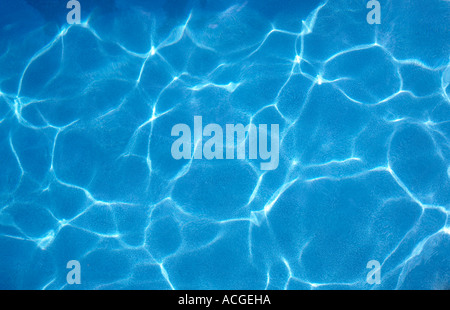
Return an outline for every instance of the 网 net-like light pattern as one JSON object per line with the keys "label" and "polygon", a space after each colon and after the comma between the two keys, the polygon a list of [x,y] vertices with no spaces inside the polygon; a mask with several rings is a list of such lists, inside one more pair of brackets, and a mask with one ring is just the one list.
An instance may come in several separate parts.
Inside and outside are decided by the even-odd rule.
{"label": "\u7f51 net-like light pattern", "polygon": [[[61,1],[6,1],[0,2],[0,256],[0,288],[7,289],[120,289],[341,289],[448,289],[450,285],[450,228],[448,220],[450,201],[450,65],[450,2],[445,0],[381,1],[381,24],[368,25],[366,1],[123,1],[100,1],[98,6],[81,2],[82,24],[65,24],[67,10]],[[204,124],[280,124],[280,162],[277,170],[261,171],[258,160],[176,160],[171,157],[172,127],[179,122],[192,125],[194,116],[202,116]],[[381,284],[375,285],[366,283],[367,263],[373,259],[381,263]],[[66,263],[77,259],[81,265],[81,285],[68,285]]]}

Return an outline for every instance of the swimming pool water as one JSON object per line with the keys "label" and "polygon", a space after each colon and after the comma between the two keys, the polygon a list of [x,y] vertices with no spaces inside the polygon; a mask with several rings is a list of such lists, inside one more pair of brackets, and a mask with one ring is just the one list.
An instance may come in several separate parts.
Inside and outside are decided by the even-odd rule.
{"label": "swimming pool water", "polygon": [[[141,1],[81,1],[81,24],[66,24],[66,1],[1,0],[0,11],[0,289],[448,289],[450,285],[450,87],[450,2],[445,0],[381,1],[380,25],[367,23],[369,10],[365,0],[294,1],[257,0]],[[182,124],[193,125],[194,116],[201,116],[205,124],[279,124],[279,163],[275,170],[261,170],[261,159],[174,159],[171,155],[173,125]],[[80,261],[81,284],[68,284],[66,264],[72,260]],[[368,283],[368,261],[380,262],[380,284]]]}

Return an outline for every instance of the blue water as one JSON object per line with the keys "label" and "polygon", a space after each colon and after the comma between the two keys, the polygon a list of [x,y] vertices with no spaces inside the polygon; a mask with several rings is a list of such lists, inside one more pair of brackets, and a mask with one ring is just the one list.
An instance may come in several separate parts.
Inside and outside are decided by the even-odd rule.
{"label": "blue water", "polygon": [[[81,0],[81,24],[67,25],[65,1],[35,0],[0,0],[0,289],[450,289],[450,26],[450,1],[441,0],[381,0],[381,24],[368,24],[366,0],[296,1],[292,0],[96,1]],[[277,170],[261,170],[258,160],[173,160],[171,128],[177,123],[193,124],[193,116],[202,116],[204,124],[280,124],[280,161]],[[81,284],[68,284],[66,263],[72,259],[81,262]],[[380,262],[380,284],[367,283],[367,263],[372,260]]]}

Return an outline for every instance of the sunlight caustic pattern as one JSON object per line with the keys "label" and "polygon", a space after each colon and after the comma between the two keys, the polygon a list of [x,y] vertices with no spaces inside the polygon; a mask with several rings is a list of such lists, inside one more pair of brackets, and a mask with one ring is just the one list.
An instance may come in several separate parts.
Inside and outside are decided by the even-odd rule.
{"label": "sunlight caustic pattern", "polygon": [[[121,10],[99,8],[84,16],[82,23],[57,28],[34,10],[23,10],[0,24],[0,137],[2,165],[0,172],[0,288],[63,289],[75,288],[66,283],[66,263],[73,259],[81,262],[82,282],[79,288],[236,289],[297,289],[344,288],[365,289],[450,288],[450,225],[448,220],[450,204],[450,57],[449,2],[440,0],[383,2],[383,15],[381,25],[367,25],[365,1],[329,1],[265,11],[252,2],[204,1],[174,13],[135,4]],[[171,127],[178,123],[191,124],[195,115],[202,115],[205,123],[280,124],[280,161],[277,170],[263,171],[257,160],[174,160],[171,156]],[[372,259],[381,262],[381,284],[366,284],[366,263]],[[21,24],[20,14],[33,17],[33,29]]]}

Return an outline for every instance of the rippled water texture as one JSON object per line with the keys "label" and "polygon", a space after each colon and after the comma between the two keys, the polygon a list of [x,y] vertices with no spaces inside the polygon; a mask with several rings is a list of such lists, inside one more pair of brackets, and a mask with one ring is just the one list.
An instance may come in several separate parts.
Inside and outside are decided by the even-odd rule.
{"label": "rippled water texture", "polygon": [[[448,220],[450,204],[450,2],[445,0],[381,1],[381,25],[368,25],[366,0],[294,1],[137,1],[81,1],[81,25],[67,25],[65,1],[1,0],[0,11],[0,289],[120,289],[343,289],[445,289],[450,287],[450,228]],[[261,171],[258,160],[174,160],[171,155],[171,128],[178,123],[192,124],[194,116],[202,116],[204,124],[280,124],[280,162],[277,170]],[[68,285],[66,263],[77,259],[81,265],[81,285]],[[367,263],[373,259],[381,263],[381,284],[367,284]]]}

